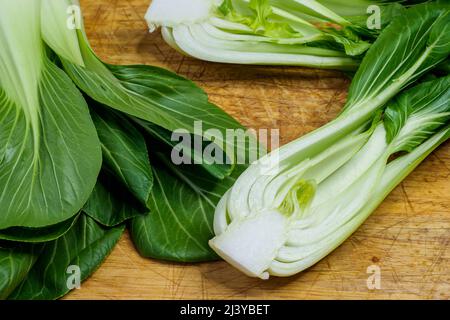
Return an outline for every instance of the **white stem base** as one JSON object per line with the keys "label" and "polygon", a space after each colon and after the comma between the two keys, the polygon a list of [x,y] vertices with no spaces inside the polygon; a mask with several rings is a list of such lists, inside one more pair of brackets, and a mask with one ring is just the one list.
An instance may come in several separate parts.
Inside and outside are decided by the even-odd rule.
{"label": "white stem base", "polygon": [[145,16],[151,30],[155,30],[155,26],[173,27],[182,24],[188,25],[198,23],[209,19],[214,5],[214,1],[210,0],[153,0]]}
{"label": "white stem base", "polygon": [[288,226],[288,218],[276,211],[264,211],[241,220],[232,222],[228,227],[225,232],[210,240],[209,244],[214,251],[225,260],[244,273],[252,277],[258,277],[262,279],[269,279],[269,274],[267,271],[278,252],[285,242]]}

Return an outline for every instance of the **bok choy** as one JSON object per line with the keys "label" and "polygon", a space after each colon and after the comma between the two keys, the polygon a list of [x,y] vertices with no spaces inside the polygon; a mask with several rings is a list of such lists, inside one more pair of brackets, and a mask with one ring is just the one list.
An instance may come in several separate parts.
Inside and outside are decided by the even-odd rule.
{"label": "bok choy", "polygon": [[[80,16],[77,30],[65,28],[66,21],[62,19],[69,5],[77,4],[78,0],[42,0],[43,8],[42,30],[44,39],[60,60],[64,70],[84,94],[88,95],[93,117],[99,135],[103,152],[103,171],[92,196],[84,209],[94,219],[111,225],[122,219],[132,219],[132,236],[139,251],[145,256],[178,261],[197,261],[215,259],[215,255],[206,242],[213,235],[212,224],[214,206],[235,179],[235,156],[227,152],[242,147],[226,139],[227,130],[243,129],[242,125],[215,105],[209,102],[206,94],[192,82],[161,68],[139,65],[129,66],[111,65],[100,60],[89,45]],[[170,137],[175,130],[183,130],[192,135],[197,134],[204,144],[215,144],[231,162],[209,165],[204,161],[197,169],[192,166],[175,166],[171,164],[170,154],[173,142]],[[101,218],[105,203],[94,201],[109,188],[108,194],[117,193],[103,182],[112,178],[125,187],[143,208],[117,210],[120,216],[110,221]],[[176,197],[168,202],[166,189],[183,191],[184,197]],[[120,204],[109,201],[106,208],[121,208]],[[196,121],[202,123],[202,131],[198,133],[194,130]],[[65,42],[56,37],[52,30],[58,30]],[[204,148],[193,152],[189,157],[196,157],[198,151],[202,156]],[[198,177],[191,176],[188,171],[199,171]],[[215,195],[209,195],[207,190],[216,189]],[[177,235],[176,239],[166,240],[171,238],[167,233]],[[185,196],[193,201],[183,201]],[[130,199],[129,194],[121,199]],[[212,136],[214,131],[221,134]]]}
{"label": "bok choy", "polygon": [[[410,172],[436,147],[450,137],[450,76],[418,85],[398,95],[403,88],[448,57],[450,50],[450,10],[446,6],[422,5],[411,9],[393,21],[382,33],[367,54],[352,83],[347,103],[343,111],[336,120],[262,158],[246,170],[222,199],[216,209],[214,225],[216,236],[210,242],[211,247],[223,258],[248,275],[265,279],[270,275],[287,276],[297,273],[314,264],[342,243],[369,215],[398,183]],[[393,155],[399,156],[391,162]]]}
{"label": "bok choy", "polygon": [[[68,26],[67,9],[78,5],[78,0],[0,0],[0,199],[0,299],[55,299],[69,293],[68,276],[73,267],[78,268],[80,282],[90,276],[113,249],[127,225],[137,249],[142,256],[174,261],[193,262],[218,259],[217,253],[250,275],[266,278],[269,274],[287,276],[308,267],[333,249],[355,230],[391,190],[435,148],[449,137],[449,7],[444,5],[424,5],[408,9],[381,1],[384,12],[383,33],[366,28],[363,22],[367,0],[354,1],[355,6],[343,6],[341,0],[299,1],[193,0],[188,7],[185,1],[154,1],[149,12],[150,21],[162,26],[166,39],[176,47],[193,55],[198,51],[208,59],[219,62],[226,46],[229,63],[245,55],[246,63],[286,63],[347,69],[355,68],[366,55],[351,86],[346,106],[338,118],[322,128],[276,151],[249,167],[236,161],[242,149],[259,148],[254,140],[235,146],[235,137],[228,141],[228,130],[245,130],[238,122],[208,100],[207,95],[192,82],[161,68],[139,65],[125,66],[108,64],[101,60],[90,47],[81,16],[75,16],[73,28]],[[182,148],[170,137],[179,130],[199,144]],[[203,161],[204,150],[213,150],[222,156],[221,163]],[[184,159],[193,160],[194,164],[176,164],[171,155],[182,151]],[[202,122],[202,130],[196,131],[197,121]]]}
{"label": "bok choy", "polygon": [[[158,25],[162,27],[162,34],[167,43],[179,51],[193,57],[209,61],[229,63],[291,65],[349,70],[356,69],[360,62],[360,56],[365,53],[381,28],[385,26],[403,7],[398,4],[387,4],[382,1],[350,1],[330,0],[316,1],[282,0],[197,0],[193,1],[167,0],[153,0],[145,16],[152,32]],[[367,10],[370,5],[377,5],[382,12],[378,17],[380,21],[377,25],[369,28],[366,22],[369,16]]]}
{"label": "bok choy", "polygon": [[101,164],[101,150],[95,127],[90,117],[88,107],[81,94],[70,79],[52,60],[52,56],[41,38],[41,28],[40,1],[18,1],[0,0],[0,7],[0,107],[0,201],[0,230],[12,227],[44,227],[62,222],[77,214],[87,200],[94,187]]}
{"label": "bok choy", "polygon": [[[62,0],[56,2],[52,0],[42,0],[43,8],[42,15],[42,32],[47,44],[59,57],[65,71],[79,88],[83,92],[97,102],[126,114],[154,124],[169,131],[177,130],[181,128],[194,133],[194,121],[201,121],[205,132],[210,128],[222,131],[225,138],[225,129],[243,128],[239,123],[219,108],[209,102],[205,93],[189,81],[163,69],[144,65],[124,66],[113,65],[105,63],[98,58],[90,46],[85,32],[82,17],[76,18],[79,28],[70,29],[66,27],[66,21],[60,17],[66,17],[67,6],[78,5],[78,0]],[[70,43],[61,43],[59,38],[55,40],[54,30],[61,32],[61,38]],[[226,141],[216,140],[217,145],[225,145]]]}
{"label": "bok choy", "polygon": [[[23,299],[57,299],[71,290],[66,285],[68,267],[78,265],[82,281],[98,268],[120,238],[128,221],[132,227],[132,235],[142,255],[180,261],[197,261],[217,258],[206,242],[213,235],[212,224],[214,206],[239,173],[232,154],[223,165],[206,163],[183,167],[172,166],[170,156],[174,142],[169,139],[174,130],[184,130],[191,136],[198,135],[202,146],[228,150],[226,141],[213,134],[210,129],[221,132],[225,138],[227,129],[244,129],[238,122],[209,101],[205,92],[189,80],[160,68],[140,65],[130,66],[111,65],[100,60],[91,48],[84,30],[81,13],[75,10],[73,20],[68,21],[68,9],[79,8],[78,0],[20,0],[16,1],[0,0],[0,168],[0,279],[0,298]],[[167,204],[167,200],[159,190],[183,190],[183,197]],[[203,130],[199,133],[194,129],[197,121],[201,121]],[[173,216],[171,206],[177,206],[177,216]],[[197,157],[201,149],[188,156]],[[198,172],[198,176],[189,175],[192,170]],[[165,242],[172,238],[170,247]],[[214,195],[207,194],[214,189]],[[188,196],[192,201],[184,201]]]}

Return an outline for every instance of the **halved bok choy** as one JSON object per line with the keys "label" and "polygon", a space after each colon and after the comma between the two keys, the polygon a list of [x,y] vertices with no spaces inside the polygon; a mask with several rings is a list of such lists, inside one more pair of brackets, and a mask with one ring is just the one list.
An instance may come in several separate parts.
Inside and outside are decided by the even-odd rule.
{"label": "halved bok choy", "polygon": [[368,52],[352,83],[347,103],[343,111],[335,120],[315,131],[274,151],[249,167],[220,201],[216,209],[214,227],[216,237],[210,241],[210,246],[223,258],[248,275],[267,279],[269,275],[290,276],[313,265],[337,247],[359,227],[396,185],[430,153],[450,136],[450,76],[445,77],[418,85],[399,94],[403,88],[445,59],[450,54],[450,17],[448,8],[432,5],[422,5],[408,10],[406,14],[394,20],[383,32]]}
{"label": "halved bok choy", "polygon": [[380,1],[357,1],[349,6],[347,1],[255,0],[197,0],[193,1],[173,0],[153,0],[146,15],[146,19],[152,32],[158,25],[162,27],[162,34],[167,43],[184,54],[208,61],[228,63],[274,65],[292,65],[350,70],[356,69],[360,62],[360,56],[366,52],[379,30],[371,30],[366,26],[367,6],[376,4],[383,8],[379,28],[384,27],[397,12],[403,9],[401,5],[384,3]]}
{"label": "halved bok choy", "polygon": [[[450,137],[450,76],[443,79],[428,82],[413,88],[401,95],[386,110],[384,121],[377,122],[367,131],[347,137],[312,158],[305,159],[298,164],[272,175],[262,176],[252,181],[245,181],[251,184],[251,191],[237,199],[233,189],[223,199],[216,212],[215,229],[217,236],[210,243],[219,255],[249,275],[266,279],[269,275],[288,276],[304,270],[319,261],[338,246],[355,231],[392,190],[431,152]],[[246,215],[232,211],[226,204],[234,201],[248,201],[250,212]],[[389,157],[399,152],[409,152],[391,161]]]}

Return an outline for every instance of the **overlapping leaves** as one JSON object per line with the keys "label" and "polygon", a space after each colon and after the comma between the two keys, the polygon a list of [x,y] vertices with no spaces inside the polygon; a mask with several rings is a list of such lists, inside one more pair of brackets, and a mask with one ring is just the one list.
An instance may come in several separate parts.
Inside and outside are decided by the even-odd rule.
{"label": "overlapping leaves", "polygon": [[[65,9],[76,0],[57,1],[39,0],[28,8],[32,24],[23,23],[33,44],[37,41],[41,50],[29,50],[29,54],[43,53],[43,63],[36,68],[36,78],[32,78],[23,88],[32,88],[30,95],[13,92],[10,86],[0,86],[0,110],[2,115],[0,131],[0,182],[4,187],[0,193],[0,203],[5,210],[0,216],[0,239],[5,241],[0,250],[0,272],[6,276],[0,284],[0,297],[16,299],[56,299],[69,292],[71,287],[67,285],[69,267],[74,266],[81,270],[81,280],[86,279],[108,255],[124,230],[125,222],[133,219],[133,226],[152,224],[151,230],[165,230],[165,237],[176,238],[172,246],[156,232],[154,236],[145,239],[137,234],[138,246],[146,255],[174,260],[191,261],[205,260],[215,257],[205,244],[212,234],[212,216],[215,203],[226,189],[226,185],[221,183],[234,169],[233,161],[223,165],[209,163],[196,166],[200,176],[192,175],[192,167],[175,167],[170,165],[170,150],[176,145],[171,139],[172,131],[179,129],[186,130],[191,138],[195,135],[194,123],[201,120],[202,130],[200,134],[202,150],[193,149],[186,155],[192,159],[201,159],[203,148],[215,143],[220,151],[227,149],[225,140],[203,133],[209,129],[219,130],[225,138],[227,129],[243,129],[239,123],[209,101],[205,93],[192,82],[160,68],[144,66],[115,66],[103,63],[90,48],[84,32],[66,28]],[[46,16],[42,20],[42,36],[53,52],[40,40],[39,27],[40,4]],[[20,3],[0,2],[0,9],[19,10]],[[177,212],[166,210],[167,198],[160,193],[164,189],[171,194],[170,204]],[[2,28],[18,27],[14,21],[2,19]],[[189,200],[174,197],[182,188]],[[200,248],[184,250],[192,245],[191,241],[200,244]],[[0,84],[11,83],[7,78],[1,78]],[[163,154],[164,160],[157,158],[156,153]],[[148,254],[149,245],[156,250]],[[150,159],[155,158],[156,165],[152,166]],[[1,69],[3,77],[10,74]],[[189,176],[189,182],[179,178]],[[22,78],[19,73],[13,80]],[[205,206],[198,210],[197,205]]]}

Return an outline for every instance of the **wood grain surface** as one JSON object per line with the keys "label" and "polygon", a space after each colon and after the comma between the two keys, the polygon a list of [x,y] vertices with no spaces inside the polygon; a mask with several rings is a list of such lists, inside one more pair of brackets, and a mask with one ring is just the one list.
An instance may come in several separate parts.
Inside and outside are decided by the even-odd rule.
{"label": "wood grain surface", "polygon": [[[128,234],[124,235],[115,249],[98,271],[77,290],[68,295],[69,299],[306,299],[418,299],[450,299],[450,144],[446,143],[435,152],[392,193],[355,234],[330,255],[308,270],[290,278],[272,278],[267,281],[248,278],[224,262],[193,264],[176,264],[141,258],[135,250]],[[279,128],[283,144],[324,124],[333,118],[344,104],[349,80],[338,72],[311,69],[225,65],[203,62],[181,56],[162,41],[159,33],[149,34],[143,19],[149,0],[81,0],[88,35],[94,49],[100,57],[111,63],[156,65],[168,68],[194,80],[209,93],[210,99],[246,125],[253,128]],[[381,267],[381,289],[369,290],[366,283],[368,277],[367,268],[372,265]]]}

